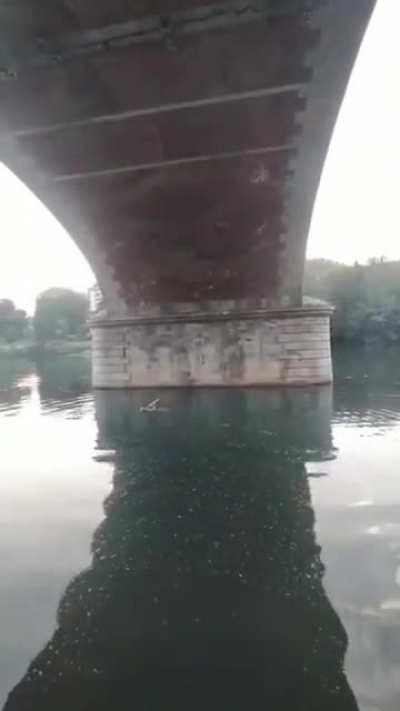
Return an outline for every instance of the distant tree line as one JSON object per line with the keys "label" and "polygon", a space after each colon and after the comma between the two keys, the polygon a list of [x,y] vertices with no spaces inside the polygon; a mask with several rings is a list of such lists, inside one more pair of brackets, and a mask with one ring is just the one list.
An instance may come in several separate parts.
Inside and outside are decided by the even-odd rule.
{"label": "distant tree line", "polygon": [[382,259],[371,259],[367,265],[355,264],[351,266],[328,260],[318,259],[308,261],[306,267],[304,293],[308,296],[331,303],[335,308],[332,324],[332,332],[334,340],[363,343],[400,343],[400,262],[386,261]]}
{"label": "distant tree line", "polygon": [[[356,263],[352,266],[324,259],[313,259],[306,263],[304,295],[333,304],[335,310],[332,322],[332,333],[334,340],[363,343],[400,343],[400,261],[386,261],[382,259],[372,259],[366,266]],[[26,339],[42,344],[51,341],[86,338],[88,331],[89,302],[86,295],[69,289],[51,288],[40,294],[37,299],[35,313],[32,319],[28,317],[25,311],[17,308],[11,299],[0,299],[0,342],[12,343]]]}
{"label": "distant tree line", "polygon": [[40,344],[48,341],[84,338],[87,334],[87,324],[89,309],[89,305],[87,296],[69,289],[57,288],[51,288],[40,294],[36,301],[35,313],[32,319],[28,318],[26,312],[16,308],[14,302],[8,299],[0,299],[0,340],[11,344],[24,339],[31,339]]}
{"label": "distant tree line", "polygon": [[0,300],[0,339],[8,343],[12,343],[16,341],[24,338],[28,327],[28,321],[26,313],[24,310],[16,308],[12,300],[5,298]]}
{"label": "distant tree line", "polygon": [[38,296],[33,321],[34,332],[36,340],[40,342],[59,339],[82,338],[87,334],[87,325],[89,305],[87,296],[69,289],[52,288],[45,291]]}

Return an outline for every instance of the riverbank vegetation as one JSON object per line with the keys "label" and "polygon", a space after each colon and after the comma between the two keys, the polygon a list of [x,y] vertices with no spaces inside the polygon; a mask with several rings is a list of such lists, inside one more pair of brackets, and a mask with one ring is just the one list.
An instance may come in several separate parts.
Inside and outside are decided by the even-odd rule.
{"label": "riverbank vegetation", "polygon": [[400,261],[386,261],[382,259],[371,259],[367,265],[355,264],[351,266],[323,259],[315,259],[307,262],[305,277],[304,293],[308,296],[328,302],[334,306],[335,310],[332,322],[332,332],[333,340],[339,342],[366,344],[400,344]]}
{"label": "riverbank vegetation", "polygon": [[[383,259],[373,259],[366,265],[355,264],[351,266],[324,259],[313,259],[306,263],[304,290],[305,296],[332,304],[334,311],[332,322],[332,335],[335,342],[375,345],[400,344],[400,261],[387,261]],[[0,299],[0,353],[16,353],[33,356],[45,352],[64,355],[89,353],[90,347],[88,325],[89,305],[87,296],[68,289],[52,288],[38,295],[34,317],[30,318],[9,299]]]}
{"label": "riverbank vegetation", "polygon": [[88,299],[85,295],[68,289],[52,288],[39,295],[36,302],[35,314],[32,318],[28,317],[25,311],[16,308],[15,304],[9,299],[0,299],[0,353],[27,355],[33,356],[45,352],[64,355],[69,354],[89,352],[89,341],[88,320],[89,308]]}

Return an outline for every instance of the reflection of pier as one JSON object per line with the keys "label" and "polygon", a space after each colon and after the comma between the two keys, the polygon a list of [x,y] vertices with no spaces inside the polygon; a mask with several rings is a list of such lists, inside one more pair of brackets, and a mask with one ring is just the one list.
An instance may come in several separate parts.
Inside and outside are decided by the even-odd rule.
{"label": "reflection of pier", "polygon": [[186,709],[263,709],[307,711],[356,711],[357,706],[342,669],[347,642],[345,632],[323,589],[320,551],[315,539],[313,515],[305,469],[306,451],[328,450],[330,446],[330,390],[316,389],[309,391],[174,391],[162,393],[161,412],[139,412],[157,393],[101,392],[96,395],[100,447],[115,450],[114,488],[105,505],[105,519],[94,535],[92,566],[72,580],[60,603],[56,633],[9,696],[5,711],[84,711]]}

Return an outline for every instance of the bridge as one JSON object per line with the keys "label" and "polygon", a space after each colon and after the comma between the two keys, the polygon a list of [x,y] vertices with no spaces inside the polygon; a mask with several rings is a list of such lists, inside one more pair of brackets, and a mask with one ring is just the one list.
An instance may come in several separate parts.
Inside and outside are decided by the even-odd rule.
{"label": "bridge", "polygon": [[92,323],[93,349],[93,385],[99,387],[302,384],[329,382],[332,378],[328,309],[303,305],[302,285],[307,234],[322,168],[344,92],[375,0],[241,0],[215,3],[201,0],[3,0],[0,4],[0,159],[40,198],[71,234],[91,264],[103,294],[103,304]]}

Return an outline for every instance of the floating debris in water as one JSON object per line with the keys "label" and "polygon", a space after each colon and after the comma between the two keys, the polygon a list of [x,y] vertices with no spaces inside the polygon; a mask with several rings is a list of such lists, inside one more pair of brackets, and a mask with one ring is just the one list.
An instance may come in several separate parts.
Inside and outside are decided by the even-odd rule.
{"label": "floating debris in water", "polygon": [[170,408],[160,407],[158,405],[160,401],[160,398],[156,398],[156,399],[148,403],[147,405],[141,406],[139,412],[165,412]]}

